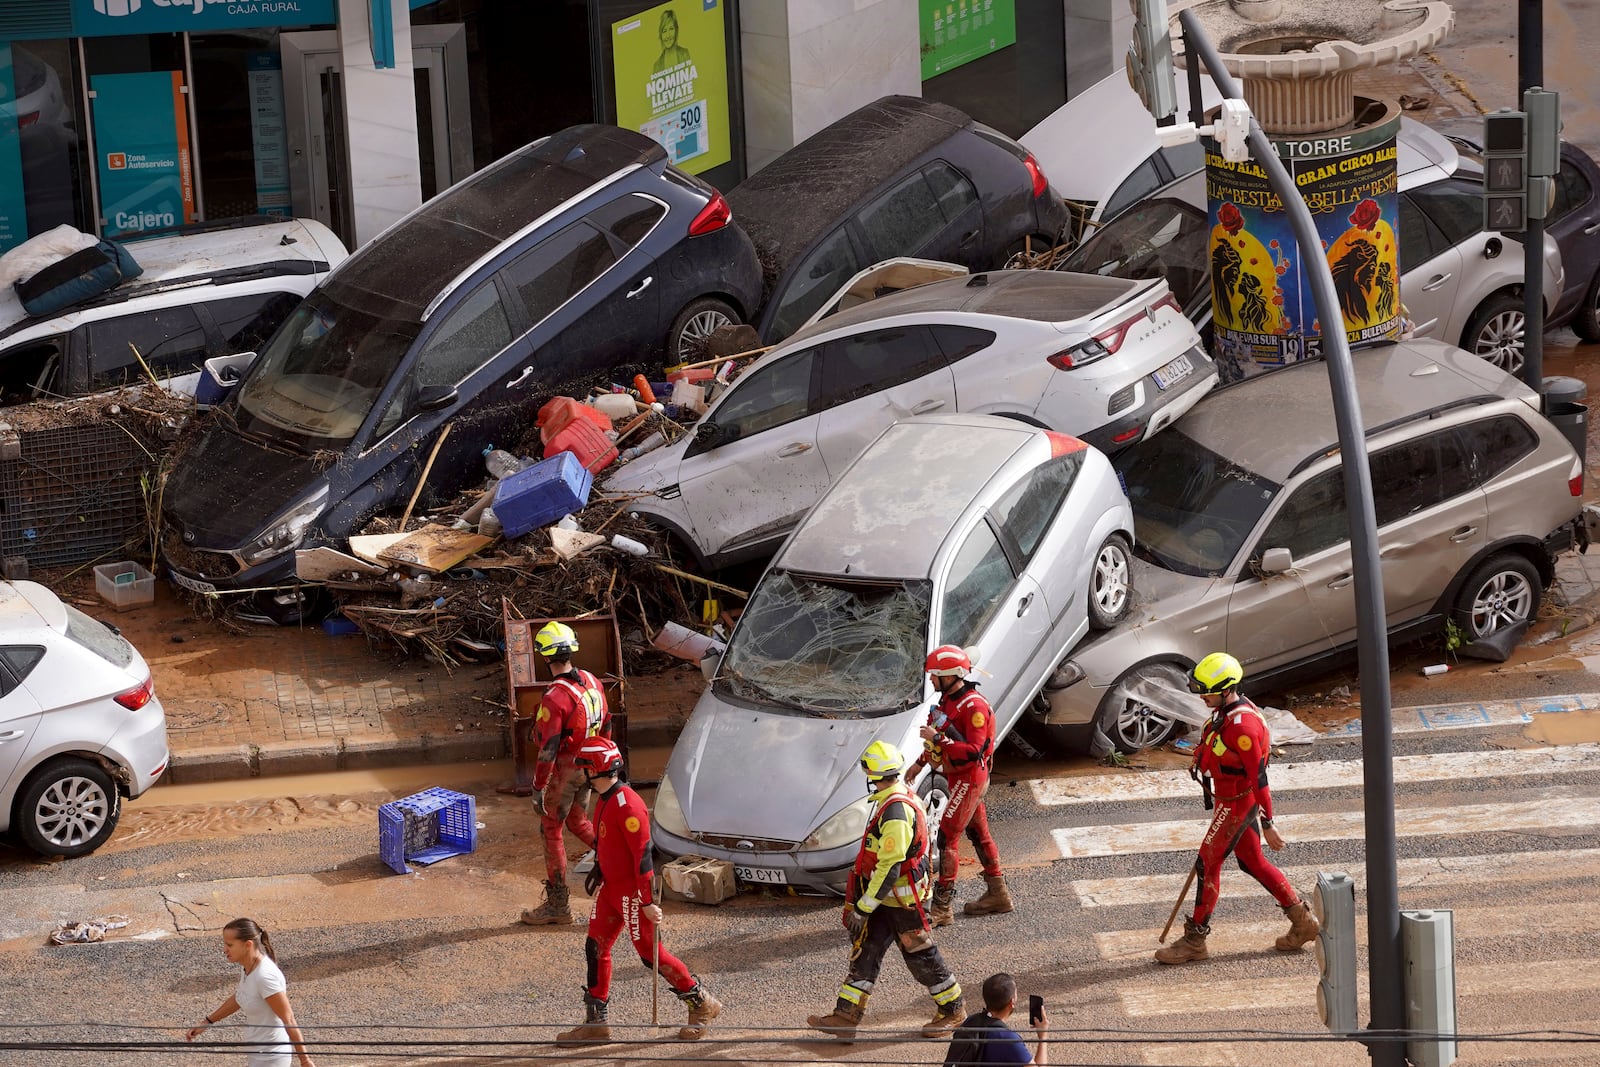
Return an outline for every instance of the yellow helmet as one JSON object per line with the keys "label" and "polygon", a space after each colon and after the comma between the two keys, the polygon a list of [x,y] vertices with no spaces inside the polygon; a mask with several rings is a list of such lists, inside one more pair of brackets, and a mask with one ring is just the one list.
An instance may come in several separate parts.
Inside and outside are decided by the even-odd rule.
{"label": "yellow helmet", "polygon": [[535,649],[545,658],[558,657],[565,658],[579,650],[579,643],[575,632],[566,624],[556,621],[550,621],[537,632],[535,639]]}
{"label": "yellow helmet", "polygon": [[868,779],[874,782],[898,777],[903,771],[905,763],[902,753],[895,745],[886,741],[878,740],[871,743],[860,756],[860,764]]}
{"label": "yellow helmet", "polygon": [[1216,652],[1208,655],[1197,664],[1191,673],[1190,684],[1192,691],[1201,694],[1214,694],[1226,692],[1239,684],[1243,677],[1242,667],[1236,658],[1226,652]]}

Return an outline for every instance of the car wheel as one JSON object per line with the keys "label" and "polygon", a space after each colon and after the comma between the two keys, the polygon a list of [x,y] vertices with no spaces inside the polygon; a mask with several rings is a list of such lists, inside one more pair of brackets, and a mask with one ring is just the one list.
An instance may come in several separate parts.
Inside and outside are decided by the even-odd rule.
{"label": "car wheel", "polygon": [[1110,629],[1126,617],[1130,608],[1132,595],[1130,553],[1127,539],[1121,533],[1113,533],[1105,539],[1095,557],[1090,578],[1087,603],[1089,624],[1094,630]]}
{"label": "car wheel", "polygon": [[1098,715],[1099,729],[1119,752],[1133,753],[1161,744],[1172,734],[1176,721],[1170,714],[1151,705],[1139,692],[1150,683],[1182,691],[1187,691],[1188,674],[1178,663],[1160,662],[1137,667],[1123,675],[1102,699]]}
{"label": "car wheel", "polygon": [[1593,343],[1600,342],[1600,271],[1597,271],[1588,288],[1582,304],[1577,310],[1572,323],[1573,330],[1584,341]]}
{"label": "car wheel", "polygon": [[672,323],[668,336],[668,365],[695,360],[703,356],[707,339],[717,329],[726,325],[739,325],[742,321],[738,313],[724,301],[715,298],[705,297],[692,301],[682,309]]}
{"label": "car wheel", "polygon": [[1520,373],[1524,362],[1525,317],[1521,300],[1503,291],[1488,298],[1475,312],[1463,336],[1461,346],[1511,374]]}
{"label": "car wheel", "polygon": [[46,856],[75,857],[94,851],[112,835],[120,814],[120,794],[111,778],[101,766],[83,759],[69,758],[49,764],[31,778],[18,798],[14,824],[22,843],[35,852]]}
{"label": "car wheel", "polygon": [[939,869],[940,853],[938,838],[938,826],[948,806],[950,795],[948,783],[943,774],[931,770],[924,774],[917,787],[917,794],[922,801],[927,815],[926,823],[929,835],[928,863],[930,872],[936,875]]}
{"label": "car wheel", "polygon": [[1510,552],[1491,558],[1474,570],[1463,585],[1456,602],[1454,620],[1469,641],[1486,637],[1519,623],[1532,621],[1538,609],[1542,593],[1542,583],[1537,569],[1524,557]]}

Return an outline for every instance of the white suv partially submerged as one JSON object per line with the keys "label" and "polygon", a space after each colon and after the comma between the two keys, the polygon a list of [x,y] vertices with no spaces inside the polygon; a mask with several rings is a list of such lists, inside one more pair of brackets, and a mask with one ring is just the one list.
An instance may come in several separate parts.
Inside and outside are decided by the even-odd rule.
{"label": "white suv partially submerged", "polygon": [[191,393],[205,359],[258,350],[306,294],[349,254],[335,234],[315,220],[259,218],[221,222],[162,237],[124,242],[144,273],[118,287],[52,316],[28,316],[10,286],[0,287],[0,405],[77,396],[146,380],[140,360],[171,389]]}

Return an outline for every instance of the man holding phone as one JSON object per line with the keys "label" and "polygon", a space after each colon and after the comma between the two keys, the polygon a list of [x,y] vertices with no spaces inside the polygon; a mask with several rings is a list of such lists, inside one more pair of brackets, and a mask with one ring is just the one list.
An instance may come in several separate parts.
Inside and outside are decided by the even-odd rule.
{"label": "man holding phone", "polygon": [[1005,1023],[1016,1008],[1016,981],[1009,973],[1000,972],[986,979],[982,987],[985,1009],[965,1019],[955,1033],[944,1061],[944,1067],[975,1067],[985,1065],[1047,1064],[1046,1034],[1048,1025],[1041,996],[1029,996],[1029,1023],[1037,1035],[1031,1055],[1022,1037]]}

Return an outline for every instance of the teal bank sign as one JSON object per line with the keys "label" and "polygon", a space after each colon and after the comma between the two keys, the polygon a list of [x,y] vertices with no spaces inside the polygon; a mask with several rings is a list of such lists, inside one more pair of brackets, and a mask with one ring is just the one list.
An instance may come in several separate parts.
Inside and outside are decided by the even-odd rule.
{"label": "teal bank sign", "polygon": [[124,35],[225,29],[240,27],[331,24],[335,21],[335,0],[71,0],[74,29],[81,36]]}

